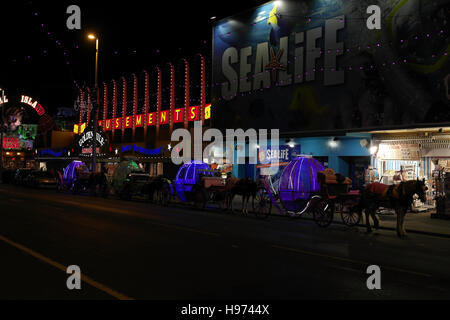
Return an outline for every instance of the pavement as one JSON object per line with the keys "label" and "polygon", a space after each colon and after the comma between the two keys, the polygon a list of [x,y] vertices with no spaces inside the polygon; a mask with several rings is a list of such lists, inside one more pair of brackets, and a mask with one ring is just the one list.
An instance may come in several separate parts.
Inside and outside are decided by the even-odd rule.
{"label": "pavement", "polygon": [[[0,189],[0,299],[139,299],[162,300],[221,300],[246,301],[250,300],[373,299],[450,299],[450,280],[448,247],[450,239],[412,233],[405,239],[399,239],[391,230],[379,230],[369,235],[363,229],[334,224],[325,229],[317,227],[313,221],[272,216],[265,220],[256,219],[253,215],[230,214],[216,209],[198,211],[191,207],[174,205],[164,208],[139,200],[127,201],[56,193],[49,190],[28,189],[2,185]],[[64,272],[69,265],[78,265],[83,273],[82,290],[68,291],[66,284],[68,274]],[[367,289],[367,267],[375,264],[382,269],[382,290]]]}

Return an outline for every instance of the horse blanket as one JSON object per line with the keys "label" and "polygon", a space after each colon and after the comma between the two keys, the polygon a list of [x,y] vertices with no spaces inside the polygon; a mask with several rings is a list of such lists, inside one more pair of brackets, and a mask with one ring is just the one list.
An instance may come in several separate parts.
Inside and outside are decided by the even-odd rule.
{"label": "horse blanket", "polygon": [[371,183],[373,184],[368,184],[366,188],[367,191],[378,195],[381,196],[387,193],[387,192],[390,187],[391,186],[379,183]]}

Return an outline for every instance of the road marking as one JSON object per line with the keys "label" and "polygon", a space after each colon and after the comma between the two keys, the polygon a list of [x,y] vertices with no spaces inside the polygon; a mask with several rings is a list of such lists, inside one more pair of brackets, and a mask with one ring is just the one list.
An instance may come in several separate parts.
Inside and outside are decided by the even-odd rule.
{"label": "road marking", "polygon": [[[298,253],[305,255],[320,257],[335,260],[347,262],[356,264],[365,265],[371,265],[373,264],[368,262],[362,261],[354,260],[346,258],[333,256],[314,252],[307,251],[286,247],[275,245],[270,246],[274,248],[281,250],[293,252]],[[411,274],[424,277],[431,278],[432,276],[428,274],[398,268],[394,267],[386,266],[382,266],[383,269],[395,271],[405,273]]]}
{"label": "road marking", "polygon": [[[39,253],[28,248],[4,237],[0,235],[0,240],[9,245],[16,248],[25,253],[32,256],[37,259],[58,269],[66,273],[68,267],[65,266],[40,254]],[[105,285],[102,284],[83,274],[81,276],[81,280],[95,288],[117,299],[122,300],[135,300],[129,297],[114,290]]]}

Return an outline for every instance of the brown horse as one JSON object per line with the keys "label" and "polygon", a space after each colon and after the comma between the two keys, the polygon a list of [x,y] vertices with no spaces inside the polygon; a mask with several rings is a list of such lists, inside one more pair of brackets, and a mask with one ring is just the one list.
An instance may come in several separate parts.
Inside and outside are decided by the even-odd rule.
{"label": "brown horse", "polygon": [[416,180],[412,181],[402,182],[400,184],[391,186],[375,183],[367,185],[362,194],[359,207],[359,213],[361,216],[363,209],[365,212],[367,231],[369,234],[372,230],[369,219],[370,215],[374,222],[374,226],[377,230],[379,226],[379,222],[376,216],[376,212],[379,207],[382,207],[394,209],[397,215],[397,235],[403,238],[406,234],[404,225],[405,221],[405,215],[410,208],[414,200],[414,196],[417,195],[422,202],[426,202],[426,191],[425,180]]}
{"label": "brown horse", "polygon": [[233,177],[228,177],[226,181],[225,189],[226,195],[225,200],[226,198],[226,208],[232,211],[233,210],[232,205],[233,200],[236,195],[242,196],[242,214],[248,214],[248,205],[250,198],[256,196],[257,189],[257,185],[254,181],[249,178],[244,178],[240,179]]}

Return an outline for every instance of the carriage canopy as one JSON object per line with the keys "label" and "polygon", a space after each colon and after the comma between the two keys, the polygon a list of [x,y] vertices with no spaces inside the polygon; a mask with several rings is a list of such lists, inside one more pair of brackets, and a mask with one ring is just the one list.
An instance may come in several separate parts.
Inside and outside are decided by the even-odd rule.
{"label": "carriage canopy", "polygon": [[194,185],[199,184],[201,176],[213,176],[211,169],[207,164],[200,161],[192,161],[181,166],[176,176],[175,182],[175,186],[178,196],[183,202],[187,201],[186,193],[191,192]]}
{"label": "carriage canopy", "polygon": [[83,162],[79,161],[73,161],[64,169],[63,180],[63,181],[66,186],[71,186],[74,181],[78,179],[80,171],[81,172],[87,174],[89,173],[89,169],[87,167]]}
{"label": "carriage canopy", "polygon": [[298,157],[287,165],[283,170],[280,177],[279,190],[280,199],[285,209],[291,211],[297,212],[303,210],[304,207],[311,195],[320,191],[320,185],[317,177],[317,173],[324,170],[323,164],[312,158],[302,157]]}
{"label": "carriage canopy", "polygon": [[144,173],[144,171],[139,165],[137,161],[128,159],[120,162],[118,166],[115,169],[113,175],[112,184],[115,192],[119,193],[121,191],[124,184],[125,180],[130,173]]}

